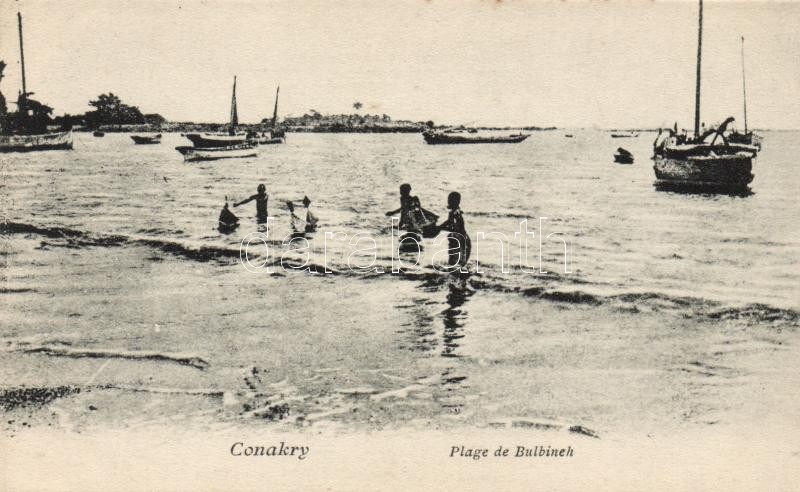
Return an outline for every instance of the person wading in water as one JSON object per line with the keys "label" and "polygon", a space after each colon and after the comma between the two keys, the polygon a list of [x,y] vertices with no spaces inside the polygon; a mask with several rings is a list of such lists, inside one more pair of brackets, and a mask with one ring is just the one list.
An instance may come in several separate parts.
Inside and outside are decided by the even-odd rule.
{"label": "person wading in water", "polygon": [[452,271],[466,271],[465,267],[471,252],[471,240],[467,234],[460,205],[461,195],[457,192],[451,192],[448,196],[448,207],[450,210],[447,220],[439,226],[439,230],[448,232],[449,265]]}
{"label": "person wading in water", "polygon": [[268,202],[268,195],[266,192],[266,188],[264,184],[259,184],[257,188],[257,193],[233,205],[235,207],[249,202],[256,199],[257,223],[262,224],[267,222],[268,212],[267,208]]}

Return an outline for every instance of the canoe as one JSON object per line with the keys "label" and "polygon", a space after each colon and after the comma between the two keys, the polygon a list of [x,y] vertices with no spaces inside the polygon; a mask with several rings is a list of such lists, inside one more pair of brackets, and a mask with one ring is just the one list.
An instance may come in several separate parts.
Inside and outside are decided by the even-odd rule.
{"label": "canoe", "polygon": [[133,143],[141,145],[144,144],[160,144],[162,136],[161,134],[158,134],[154,136],[146,135],[131,135],[131,139],[135,142]]}
{"label": "canoe", "polygon": [[425,142],[432,145],[441,144],[474,144],[497,143],[518,143],[523,141],[530,136],[525,134],[491,136],[466,133],[426,132],[422,134]]}

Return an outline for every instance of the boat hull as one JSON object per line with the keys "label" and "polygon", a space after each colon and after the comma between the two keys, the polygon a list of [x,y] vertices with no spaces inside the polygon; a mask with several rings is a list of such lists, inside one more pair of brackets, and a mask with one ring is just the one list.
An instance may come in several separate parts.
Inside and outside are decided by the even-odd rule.
{"label": "boat hull", "polygon": [[759,151],[761,150],[762,142],[763,141],[762,137],[751,132],[745,134],[737,133],[732,133],[728,135],[728,139],[730,143],[746,145],[753,146]]}
{"label": "boat hull", "polygon": [[224,147],[201,148],[185,146],[175,148],[183,155],[186,162],[209,161],[232,158],[240,158],[253,157],[258,155],[258,147],[248,144],[234,146]]}
{"label": "boat hull", "polygon": [[256,138],[251,141],[260,145],[268,145],[281,144],[285,143],[285,139],[282,137],[276,137],[272,138]]}
{"label": "boat hull", "polygon": [[459,135],[453,135],[437,133],[424,133],[423,137],[426,143],[433,145],[446,144],[475,144],[498,143],[520,143],[530,136],[523,134],[518,135],[502,136],[481,136]]}
{"label": "boat hull", "polygon": [[131,138],[135,144],[141,145],[156,144],[161,144],[161,135],[153,136],[148,136],[132,135]]}
{"label": "boat hull", "polygon": [[192,133],[184,135],[198,148],[203,148],[226,147],[237,145],[245,144],[247,139],[245,134],[231,135],[223,135]]}
{"label": "boat hull", "polygon": [[35,135],[20,135],[0,136],[0,152],[23,152],[53,150],[71,150],[73,147],[73,139],[71,131]]}
{"label": "boat hull", "polygon": [[752,154],[742,153],[738,154],[715,156],[694,156],[682,158],[670,157],[659,155],[654,156],[654,169],[656,177],[655,187],[670,188],[698,189],[713,191],[745,191],[754,178],[752,171]]}

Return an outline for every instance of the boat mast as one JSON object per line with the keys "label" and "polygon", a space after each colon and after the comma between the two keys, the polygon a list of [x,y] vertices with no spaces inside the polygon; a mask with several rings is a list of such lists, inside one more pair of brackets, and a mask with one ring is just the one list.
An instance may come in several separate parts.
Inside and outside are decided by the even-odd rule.
{"label": "boat mast", "polygon": [[695,138],[699,137],[700,133],[700,105],[701,83],[701,65],[702,43],[703,8],[703,0],[699,0],[699,15],[698,44],[697,57],[696,80],[695,116],[694,131]]}
{"label": "boat mast", "polygon": [[745,70],[744,47],[744,38],[742,35],[741,40],[741,50],[742,68],[743,90],[743,99],[744,121],[744,129],[745,135],[747,132],[747,117],[746,94],[746,83]]}
{"label": "boat mast", "polygon": [[236,76],[234,76],[234,80],[232,97],[231,106],[230,123],[232,131],[238,124],[238,117],[236,99]]}
{"label": "boat mast", "polygon": [[22,90],[23,98],[27,98],[26,82],[25,71],[24,52],[23,45],[22,20],[21,13],[18,12],[18,27],[19,35],[20,57],[21,64],[22,82]]}
{"label": "boat mast", "polygon": [[278,103],[279,91],[280,87],[278,86],[277,88],[275,101],[274,110],[272,121],[272,128],[274,129],[276,125],[277,119]]}

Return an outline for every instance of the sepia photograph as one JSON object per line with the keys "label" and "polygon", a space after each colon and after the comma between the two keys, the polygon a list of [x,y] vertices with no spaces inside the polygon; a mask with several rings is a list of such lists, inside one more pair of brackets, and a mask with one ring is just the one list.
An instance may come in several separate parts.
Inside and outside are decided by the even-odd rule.
{"label": "sepia photograph", "polygon": [[351,490],[800,490],[800,173],[793,168],[800,141],[800,2],[700,0],[346,0],[342,2],[270,0],[3,0],[0,11],[0,491]]}

